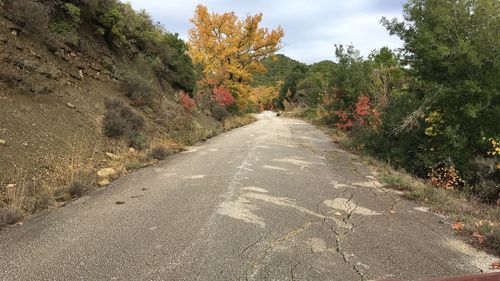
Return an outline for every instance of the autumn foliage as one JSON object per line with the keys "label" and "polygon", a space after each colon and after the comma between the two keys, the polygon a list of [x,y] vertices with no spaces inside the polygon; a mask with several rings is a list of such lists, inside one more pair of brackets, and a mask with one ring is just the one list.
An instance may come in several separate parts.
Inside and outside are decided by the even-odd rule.
{"label": "autumn foliage", "polygon": [[271,110],[275,108],[274,102],[275,102],[279,95],[279,89],[282,83],[281,81],[274,86],[270,86],[264,87],[266,86],[255,87],[251,90],[249,99],[256,107],[260,111],[267,110]]}
{"label": "autumn foliage", "polygon": [[[262,19],[262,14],[250,15],[243,19],[239,19],[234,12],[228,12],[221,14],[209,13],[207,7],[198,4],[191,22],[195,25],[189,32],[189,53],[194,63],[202,65],[205,81],[210,81],[210,84],[222,85],[228,90],[235,93],[237,107],[242,110],[248,103],[249,85],[252,79],[252,73],[266,71],[259,61],[264,58],[273,55],[279,50],[281,39],[284,34],[281,26],[274,30],[258,27]],[[220,93],[214,95],[227,97],[226,92],[216,89]],[[224,99],[224,103],[230,100]]]}
{"label": "autumn foliage", "polygon": [[195,101],[186,93],[182,91],[181,92],[179,96],[180,101],[186,111],[191,111],[196,105]]}
{"label": "autumn foliage", "polygon": [[235,100],[231,93],[226,87],[222,86],[218,86],[213,88],[213,98],[215,102],[224,107],[232,104],[236,101]]}
{"label": "autumn foliage", "polygon": [[339,129],[343,129],[346,130],[352,128],[356,124],[362,127],[370,127],[375,128],[380,126],[381,122],[380,115],[378,111],[372,104],[368,96],[360,95],[353,109],[339,109],[335,111],[335,114],[338,118],[336,125]]}

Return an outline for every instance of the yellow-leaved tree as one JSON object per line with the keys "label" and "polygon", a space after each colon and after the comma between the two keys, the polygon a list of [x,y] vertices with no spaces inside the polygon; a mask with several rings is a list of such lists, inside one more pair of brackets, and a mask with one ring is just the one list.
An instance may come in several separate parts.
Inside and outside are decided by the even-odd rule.
{"label": "yellow-leaved tree", "polygon": [[281,26],[274,30],[258,27],[262,19],[262,14],[248,16],[244,19],[239,19],[234,12],[227,12],[222,14],[210,13],[204,5],[198,5],[191,21],[195,26],[189,31],[189,53],[194,63],[202,64],[206,83],[213,86],[226,86],[235,96],[239,110],[245,109],[250,89],[249,85],[252,79],[252,73],[266,71],[259,61],[264,58],[275,54],[280,48],[280,43],[284,33]]}

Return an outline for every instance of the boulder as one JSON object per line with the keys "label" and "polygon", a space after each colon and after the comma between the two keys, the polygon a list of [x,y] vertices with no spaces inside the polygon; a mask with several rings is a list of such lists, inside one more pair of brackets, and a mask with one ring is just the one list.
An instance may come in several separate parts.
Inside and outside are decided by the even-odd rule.
{"label": "boulder", "polygon": [[119,160],[121,157],[118,155],[108,152],[106,152],[106,155],[109,159],[114,160]]}
{"label": "boulder", "polygon": [[97,174],[100,178],[108,178],[112,176],[116,173],[115,169],[111,168],[103,168],[98,171]]}
{"label": "boulder", "polygon": [[99,184],[98,185],[101,187],[109,185],[110,183],[109,179],[103,179],[97,183]]}

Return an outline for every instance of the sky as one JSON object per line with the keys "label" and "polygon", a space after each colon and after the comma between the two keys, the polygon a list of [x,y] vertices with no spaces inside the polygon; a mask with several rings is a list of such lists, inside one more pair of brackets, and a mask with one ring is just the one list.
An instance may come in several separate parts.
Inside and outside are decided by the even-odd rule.
{"label": "sky", "polygon": [[151,15],[154,20],[162,23],[168,31],[179,34],[181,38],[187,40],[187,34],[192,25],[189,20],[193,15],[196,5],[202,4],[208,7],[209,11],[219,13],[234,11],[240,18],[258,13],[263,13],[262,26],[271,29],[281,26],[285,32],[285,36],[282,41],[283,48],[279,52],[297,60],[308,64],[325,60],[335,60],[335,44],[353,44],[366,57],[372,50],[387,46],[392,49],[401,47],[402,43],[397,37],[391,36],[380,23],[380,19],[384,16],[391,19],[395,17],[401,18],[402,6],[406,0],[243,0],[129,0],[135,9],[144,9]]}

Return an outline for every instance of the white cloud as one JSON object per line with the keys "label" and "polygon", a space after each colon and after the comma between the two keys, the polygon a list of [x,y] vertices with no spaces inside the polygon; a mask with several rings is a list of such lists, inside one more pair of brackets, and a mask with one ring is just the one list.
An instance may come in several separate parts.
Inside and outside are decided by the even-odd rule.
{"label": "white cloud", "polygon": [[334,60],[334,44],[352,44],[359,49],[364,56],[368,55],[372,50],[384,46],[395,48],[402,46],[401,42],[398,38],[389,36],[389,34],[379,22],[384,15],[389,18],[400,17],[402,8],[402,0],[345,0],[341,1],[321,0],[275,0],[271,1],[261,0],[248,1],[238,0],[194,0],[172,1],[150,0],[130,0],[135,9],[144,9],[150,13],[154,19],[164,24],[169,31],[179,33],[182,39],[187,39],[187,32],[191,25],[189,21],[197,4],[200,3],[207,6],[210,11],[221,13],[228,11],[235,11],[240,17],[261,12],[264,14],[263,25],[271,29],[280,25],[285,29],[284,47],[280,52],[293,58],[307,63],[311,63],[327,59]]}

